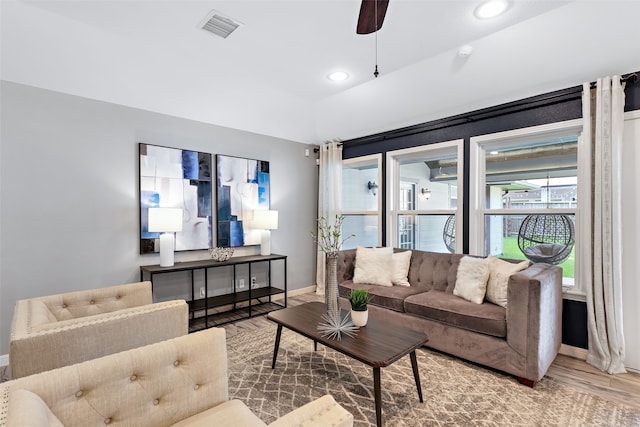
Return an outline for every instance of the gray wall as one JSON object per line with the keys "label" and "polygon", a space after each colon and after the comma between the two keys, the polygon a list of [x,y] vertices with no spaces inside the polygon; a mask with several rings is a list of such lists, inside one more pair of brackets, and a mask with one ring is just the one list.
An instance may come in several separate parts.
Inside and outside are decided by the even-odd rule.
{"label": "gray wall", "polygon": [[[139,255],[138,142],[271,161],[271,206],[279,212],[279,229],[272,232],[272,252],[288,255],[289,290],[310,286],[315,282],[315,250],[309,231],[315,226],[317,175],[313,146],[58,93],[3,81],[1,85],[0,184],[0,355],[8,353],[10,324],[16,300],[37,296],[131,282],[139,280],[139,266],[159,263],[158,255]],[[176,261],[208,258],[206,251],[176,253]],[[238,255],[259,253],[259,246],[237,250]],[[180,276],[166,279],[172,283],[181,280]],[[312,156],[304,157],[305,148],[311,149]]]}

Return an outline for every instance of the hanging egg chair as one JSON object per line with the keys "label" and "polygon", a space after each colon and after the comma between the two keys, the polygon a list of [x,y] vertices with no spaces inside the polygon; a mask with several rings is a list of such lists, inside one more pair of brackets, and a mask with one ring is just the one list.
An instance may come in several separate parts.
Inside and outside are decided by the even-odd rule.
{"label": "hanging egg chair", "polygon": [[538,215],[527,215],[523,221],[518,233],[518,245],[523,254],[531,261],[535,263],[544,263],[556,265],[561,263],[568,258],[573,248],[575,241],[575,229],[573,220],[570,216],[564,215],[548,215],[540,214]]}
{"label": "hanging egg chair", "polygon": [[443,233],[443,240],[447,249],[451,253],[455,253],[456,247],[455,236],[456,226],[456,222],[455,215],[450,215],[447,219],[444,226]]}

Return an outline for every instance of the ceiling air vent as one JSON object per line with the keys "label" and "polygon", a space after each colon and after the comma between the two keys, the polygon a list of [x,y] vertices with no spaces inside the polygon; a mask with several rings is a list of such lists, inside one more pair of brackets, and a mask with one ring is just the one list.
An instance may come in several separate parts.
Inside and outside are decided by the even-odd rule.
{"label": "ceiling air vent", "polygon": [[221,37],[226,38],[241,25],[240,23],[213,10],[206,19],[202,22],[201,27],[203,29]]}

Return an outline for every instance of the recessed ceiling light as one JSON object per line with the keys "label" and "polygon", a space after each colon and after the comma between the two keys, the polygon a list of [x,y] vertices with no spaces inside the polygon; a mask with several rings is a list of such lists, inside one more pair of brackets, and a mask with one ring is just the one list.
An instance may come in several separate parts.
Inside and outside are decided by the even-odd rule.
{"label": "recessed ceiling light", "polygon": [[336,71],[331,73],[326,77],[330,80],[335,81],[343,81],[349,78],[349,74],[343,71]]}
{"label": "recessed ceiling light", "polygon": [[458,49],[457,53],[459,57],[467,57],[471,55],[473,51],[473,47],[470,45],[463,45]]}
{"label": "recessed ceiling light", "polygon": [[482,19],[486,19],[495,17],[505,12],[509,6],[509,2],[506,0],[489,0],[484,2],[476,8],[475,13],[476,17]]}

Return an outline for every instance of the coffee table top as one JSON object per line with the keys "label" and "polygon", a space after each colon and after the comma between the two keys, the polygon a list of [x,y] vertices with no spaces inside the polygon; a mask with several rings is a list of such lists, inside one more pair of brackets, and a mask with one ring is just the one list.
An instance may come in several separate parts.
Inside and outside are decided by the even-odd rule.
{"label": "coffee table top", "polygon": [[[373,367],[386,367],[425,344],[429,340],[424,333],[402,326],[376,319],[370,312],[366,327],[360,327],[355,337],[350,337],[343,334],[341,340],[334,340],[324,336],[317,329],[318,324],[322,321],[321,317],[326,311],[326,304],[319,302],[313,302],[286,308],[268,314],[267,318],[291,330]],[[342,315],[347,314],[344,309]]]}

